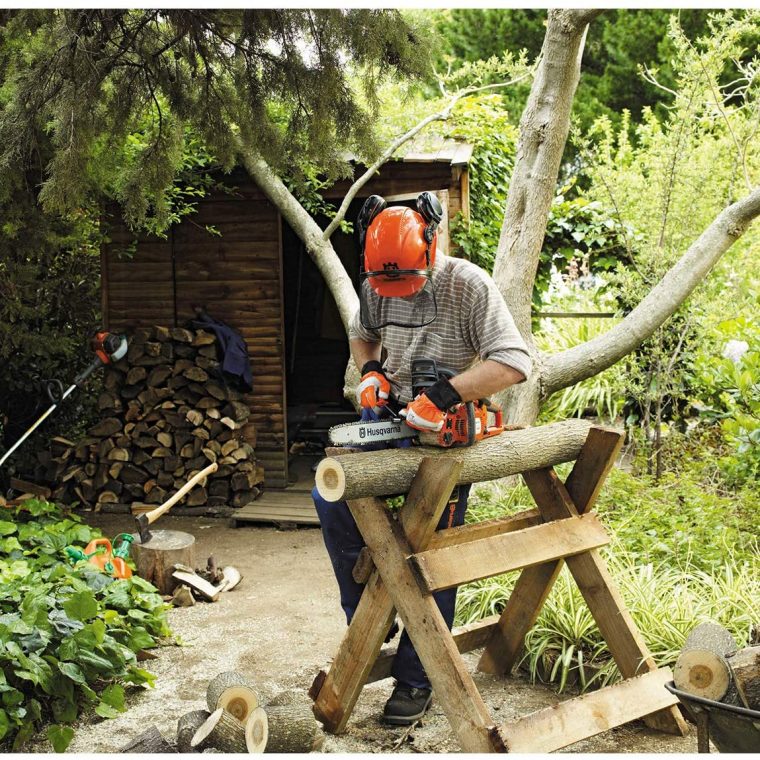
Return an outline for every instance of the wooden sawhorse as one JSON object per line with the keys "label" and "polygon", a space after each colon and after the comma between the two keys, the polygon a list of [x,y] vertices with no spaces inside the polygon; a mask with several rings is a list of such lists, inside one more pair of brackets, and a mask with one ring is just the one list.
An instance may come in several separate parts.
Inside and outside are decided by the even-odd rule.
{"label": "wooden sawhorse", "polygon": [[[550,752],[640,717],[651,727],[683,735],[687,729],[673,696],[663,686],[673,678],[669,669],[657,668],[632,620],[597,549],[610,540],[591,508],[622,444],[623,434],[607,428],[591,428],[565,484],[550,467],[522,473],[538,507],[512,516],[435,532],[436,525],[462,470],[462,460],[432,456],[423,459],[396,521],[380,497],[356,498],[348,502],[372,561],[360,603],[328,673],[320,671],[311,688],[315,715],[330,733],[343,732],[364,684],[389,677],[394,651],[380,651],[397,610],[462,748],[465,752]],[[495,724],[462,660],[461,653],[485,646],[477,668],[488,673],[508,674],[514,666],[523,643],[565,561],[578,586],[625,680],[500,725]],[[523,571],[501,615],[449,632],[431,592],[514,570]]]}

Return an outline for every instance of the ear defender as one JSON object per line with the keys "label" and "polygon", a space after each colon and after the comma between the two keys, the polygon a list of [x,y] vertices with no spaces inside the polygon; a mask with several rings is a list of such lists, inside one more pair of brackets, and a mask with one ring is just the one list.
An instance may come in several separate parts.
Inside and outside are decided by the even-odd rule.
{"label": "ear defender", "polygon": [[418,196],[416,202],[416,208],[428,225],[424,232],[425,239],[428,244],[432,243],[436,230],[443,218],[443,208],[437,196],[431,192],[425,191]]}
{"label": "ear defender", "polygon": [[384,198],[378,195],[370,195],[362,206],[357,217],[356,224],[356,228],[358,236],[358,243],[360,254],[363,259],[366,234],[368,229],[373,220],[387,207],[387,203]]}

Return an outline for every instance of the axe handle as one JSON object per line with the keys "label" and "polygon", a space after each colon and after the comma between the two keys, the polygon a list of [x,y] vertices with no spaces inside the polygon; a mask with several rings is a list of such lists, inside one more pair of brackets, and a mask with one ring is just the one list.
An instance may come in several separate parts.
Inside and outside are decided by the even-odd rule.
{"label": "axe handle", "polygon": [[158,507],[145,514],[148,525],[152,524],[175,504],[185,496],[198,482],[214,472],[218,469],[217,463],[212,463],[195,475],[171,497],[168,500]]}

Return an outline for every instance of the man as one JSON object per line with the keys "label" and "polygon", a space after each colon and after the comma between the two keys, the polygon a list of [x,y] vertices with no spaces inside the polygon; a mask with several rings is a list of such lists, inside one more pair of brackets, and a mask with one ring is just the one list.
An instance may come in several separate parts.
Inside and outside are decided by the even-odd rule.
{"label": "man", "polygon": [[[363,419],[382,417],[390,412],[404,415],[409,426],[422,431],[440,431],[447,409],[463,402],[485,398],[526,379],[532,369],[528,352],[498,289],[487,274],[469,261],[448,257],[437,249],[436,229],[442,218],[442,207],[433,193],[425,192],[417,200],[417,211],[403,206],[388,207],[380,196],[371,196],[364,204],[357,221],[361,266],[360,308],[349,327],[351,355],[362,375],[357,391]],[[353,580],[352,570],[364,543],[345,502],[327,502],[313,491],[324,539],[340,587],[341,603],[350,623],[364,588]],[[391,672],[397,682],[384,710],[385,722],[407,726],[424,715],[432,700],[431,685],[406,632],[402,634]],[[414,399],[412,393],[411,361],[422,358],[435,360],[437,365],[455,371],[455,376],[438,380]],[[456,488],[448,509],[444,513],[437,529],[463,525],[469,488]],[[433,595],[447,624],[451,628],[455,611],[456,589],[447,589]],[[399,629],[395,623],[386,640],[390,640]]]}

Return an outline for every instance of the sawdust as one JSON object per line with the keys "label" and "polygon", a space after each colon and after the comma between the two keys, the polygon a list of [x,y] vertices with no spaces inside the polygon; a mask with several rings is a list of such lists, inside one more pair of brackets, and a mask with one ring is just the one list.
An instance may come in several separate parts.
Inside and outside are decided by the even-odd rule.
{"label": "sawdust", "polygon": [[[237,669],[249,675],[264,702],[283,689],[308,689],[319,669],[326,666],[336,650],[345,628],[335,582],[318,528],[280,531],[272,527],[229,528],[224,520],[166,516],[160,527],[191,532],[197,537],[196,564],[201,565],[211,553],[220,565],[234,564],[244,576],[241,584],[214,604],[199,603],[190,608],[172,609],[169,622],[182,645],[158,649],[158,658],[144,664],[158,677],[155,689],[130,689],[127,711],[111,721],[95,717],[80,723],[68,752],[115,752],[154,723],[169,741],[175,741],[177,720],[185,712],[204,708],[207,682],[220,671]],[[418,752],[458,752],[458,745],[445,716],[436,701],[427,716],[415,729],[385,727],[378,719],[391,688],[390,680],[367,685],[358,702],[345,734],[326,737],[322,751],[335,753]],[[516,717],[565,699],[543,685],[531,685],[524,675],[503,679],[475,672],[476,652],[464,656],[485,701],[497,722]],[[696,732],[684,738],[657,733],[637,722],[573,745],[568,752],[601,752],[687,753],[696,751]],[[95,516],[90,520],[110,536],[131,528],[128,516]],[[38,752],[50,751],[47,741],[41,738],[27,749]]]}

